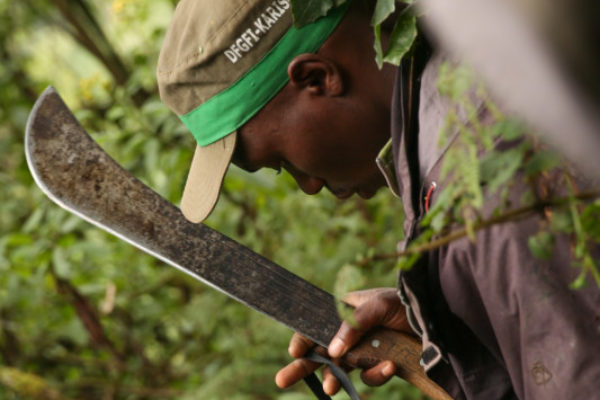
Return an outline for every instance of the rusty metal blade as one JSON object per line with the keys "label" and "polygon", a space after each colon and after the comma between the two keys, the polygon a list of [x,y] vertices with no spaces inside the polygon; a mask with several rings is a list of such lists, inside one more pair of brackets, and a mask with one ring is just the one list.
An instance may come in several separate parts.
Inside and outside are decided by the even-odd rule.
{"label": "rusty metal blade", "polygon": [[[39,187],[58,205],[248,306],[259,311],[311,339],[316,343],[326,347],[341,323],[333,296],[229,238],[204,225],[191,223],[184,218],[180,210],[123,169],[102,150],[84,130],[51,86],[38,99],[28,120],[25,150],[30,171]],[[356,347],[346,355],[346,361],[353,365],[368,369],[383,360],[393,359],[397,367],[397,375],[410,382],[435,400],[449,400],[450,396],[428,379],[419,363],[421,346],[419,342],[403,333],[379,328],[371,333]]]}
{"label": "rusty metal blade", "polygon": [[177,208],[134,177],[106,154],[85,131],[53,88],[49,87],[38,99],[29,117],[26,133],[26,155],[30,170],[37,184],[58,205],[233,298],[263,313],[324,346],[328,344],[340,323],[334,299],[331,295],[233,240],[206,226],[188,222]]}

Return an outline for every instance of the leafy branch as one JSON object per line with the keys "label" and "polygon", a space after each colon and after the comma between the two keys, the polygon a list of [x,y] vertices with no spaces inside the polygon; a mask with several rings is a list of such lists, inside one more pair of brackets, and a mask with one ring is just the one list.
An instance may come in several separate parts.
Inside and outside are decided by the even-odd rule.
{"label": "leafy branch", "polygon": [[[581,272],[571,287],[580,288],[590,275],[600,288],[600,273],[591,251],[591,242],[600,242],[600,233],[596,223],[600,205],[600,190],[589,188],[580,193],[571,175],[571,167],[555,152],[548,149],[527,133],[527,127],[518,120],[505,116],[493,102],[482,84],[476,80],[473,72],[468,67],[442,63],[438,79],[438,91],[452,102],[440,135],[440,146],[446,148],[440,176],[444,188],[437,197],[436,202],[421,222],[422,234],[404,251],[379,258],[398,257],[398,268],[409,269],[423,253],[440,248],[466,236],[475,242],[475,232],[496,225],[524,218],[536,212],[543,213],[546,221],[539,232],[528,239],[529,249],[536,258],[547,259],[553,254],[555,234],[565,234],[572,242],[574,265],[581,268]],[[487,196],[494,196],[498,203],[488,219],[481,216]],[[511,195],[520,194],[523,206],[509,209]],[[520,180],[528,188],[522,193],[514,189]],[[583,202],[591,203],[584,208]]]}
{"label": "leafy branch", "polygon": [[[471,229],[475,232],[499,224],[514,221],[527,216],[534,212],[541,212],[550,207],[560,207],[568,205],[571,210],[574,200],[587,201],[594,200],[600,197],[600,191],[590,191],[581,193],[575,196],[571,196],[555,198],[516,208],[485,220],[474,223],[470,229],[464,227],[437,238],[410,246],[405,250],[394,253],[382,254],[374,254],[368,257],[363,258],[358,262],[362,266],[368,265],[370,262],[403,257],[408,257],[422,254],[426,252],[438,249],[452,242],[471,235]],[[409,268],[410,266],[403,265],[403,268]]]}

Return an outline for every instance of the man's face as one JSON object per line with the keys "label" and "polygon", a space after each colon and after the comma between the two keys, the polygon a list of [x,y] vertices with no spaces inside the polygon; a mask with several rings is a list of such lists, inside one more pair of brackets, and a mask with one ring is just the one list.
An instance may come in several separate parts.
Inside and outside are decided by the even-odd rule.
{"label": "man's face", "polygon": [[351,91],[343,96],[317,96],[306,90],[301,90],[289,84],[253,118],[238,130],[238,142],[233,160],[236,165],[251,172],[264,167],[287,170],[294,178],[302,190],[308,194],[316,194],[324,186],[339,198],[346,198],[356,193],[365,198],[370,198],[386,183],[374,162],[377,154],[389,138],[389,107],[351,95]]}

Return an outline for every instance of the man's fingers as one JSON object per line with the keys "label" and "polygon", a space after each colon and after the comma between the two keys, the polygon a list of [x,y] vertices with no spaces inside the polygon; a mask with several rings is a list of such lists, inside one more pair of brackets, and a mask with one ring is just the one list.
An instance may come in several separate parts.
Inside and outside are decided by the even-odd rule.
{"label": "man's fingers", "polygon": [[[384,291],[379,291],[377,296],[372,297],[357,307],[354,312],[354,318],[357,326],[351,326],[348,322],[344,321],[330,344],[328,351],[331,358],[339,358],[358,342],[367,331],[377,326],[384,326],[387,319],[394,315],[396,308],[388,299]],[[404,313],[400,314],[403,318]]]}
{"label": "man's fingers", "polygon": [[367,331],[376,326],[380,326],[396,330],[407,332],[413,332],[407,320],[404,307],[398,295],[396,290],[379,290],[377,294],[357,307],[354,313],[355,320],[361,330]]}
{"label": "man's fingers", "polygon": [[406,318],[404,307],[399,298],[395,289],[371,289],[371,290],[355,292],[348,295],[347,299],[353,304],[358,304],[354,312],[354,318],[357,326],[353,327],[348,323],[344,321],[329,346],[329,355],[333,358],[338,358],[342,356],[361,339],[364,333],[378,326],[406,332],[412,332]]}
{"label": "man's fingers", "polygon": [[323,371],[323,389],[325,393],[331,396],[336,394],[340,390],[341,385],[337,378],[334,376],[329,367],[325,367]]}
{"label": "man's fingers", "polygon": [[379,386],[385,383],[393,376],[396,371],[395,364],[391,361],[384,361],[367,370],[361,371],[361,378],[364,383],[370,386]]}
{"label": "man's fingers", "polygon": [[328,353],[331,358],[339,358],[343,356],[348,350],[350,348],[360,340],[365,331],[361,329],[353,328],[351,325],[344,321],[341,325],[338,331],[328,347]]}
{"label": "man's fingers", "polygon": [[295,358],[300,358],[304,356],[308,350],[314,347],[314,343],[310,340],[303,336],[298,333],[294,333],[291,339],[289,344],[288,351],[291,356]]}
{"label": "man's fingers", "polygon": [[287,388],[313,372],[321,366],[321,364],[304,359],[297,359],[283,368],[276,374],[275,379],[276,385],[280,388]]}

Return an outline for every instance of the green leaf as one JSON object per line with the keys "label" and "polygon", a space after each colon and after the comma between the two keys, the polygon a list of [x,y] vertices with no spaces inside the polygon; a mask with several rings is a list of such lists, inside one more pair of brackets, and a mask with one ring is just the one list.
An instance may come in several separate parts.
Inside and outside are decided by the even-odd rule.
{"label": "green leaf", "polygon": [[548,151],[539,151],[532,156],[532,157],[526,164],[524,168],[526,175],[532,175],[555,168],[560,164],[560,159],[556,153]]}
{"label": "green leaf", "polygon": [[[573,231],[573,223],[571,213],[567,211],[555,210],[551,216],[551,229],[557,232],[572,233]],[[596,226],[598,224],[593,224]]]}
{"label": "green leaf", "polygon": [[383,58],[383,61],[398,66],[403,58],[412,46],[416,38],[417,34],[416,17],[409,13],[403,13],[396,22],[396,23],[392,32],[388,46]]}
{"label": "green leaf", "polygon": [[374,33],[375,41],[374,39],[375,60],[377,65],[379,69],[381,69],[383,65],[383,59],[384,55],[383,54],[383,50],[381,40],[381,27],[382,26],[378,25],[374,27]]}
{"label": "green leaf", "polygon": [[406,271],[406,270],[410,270],[412,267],[418,260],[421,256],[420,254],[411,254],[413,255],[399,257],[399,258],[396,265],[396,269]]}
{"label": "green leaf", "polygon": [[[443,222],[445,221],[447,211],[452,205],[452,199],[453,195],[451,187],[444,187],[436,196],[436,200],[433,205],[425,215],[420,224],[423,227],[431,226],[438,233],[444,226]],[[441,217],[441,221],[435,221]]]}
{"label": "green leaf", "polygon": [[518,149],[511,149],[504,151],[491,151],[485,155],[480,164],[480,170],[481,178],[485,184],[487,183],[489,191],[494,193],[504,184],[512,178],[521,165],[523,158],[522,152]]}
{"label": "green leaf", "polygon": [[19,397],[39,399],[43,398],[59,400],[64,397],[52,386],[50,382],[46,381],[43,377],[36,375],[10,367],[0,366],[0,382],[4,385],[10,388],[20,395]]}
{"label": "green leaf", "polygon": [[377,0],[371,22],[371,25],[374,27],[378,26],[390,16],[395,10],[395,0]]}
{"label": "green leaf", "polygon": [[44,215],[45,211],[43,208],[38,208],[31,214],[25,223],[22,228],[22,231],[26,233],[30,233],[36,230],[39,226]]}
{"label": "green leaf", "polygon": [[33,238],[28,234],[16,232],[8,235],[4,238],[5,242],[7,246],[22,246],[27,245],[33,243]]}
{"label": "green leaf", "polygon": [[345,0],[291,0],[292,10],[294,21],[294,25],[297,27],[301,27],[310,23],[322,16],[326,15],[330,9],[345,3]]}
{"label": "green leaf", "polygon": [[334,295],[339,298],[343,298],[346,294],[352,291],[363,289],[365,284],[365,279],[360,268],[350,264],[347,264],[340,269],[338,273],[334,288]]}
{"label": "green leaf", "polygon": [[468,238],[473,242],[477,241],[476,240],[475,231],[475,223],[476,219],[473,211],[472,208],[465,208],[464,207],[462,215],[463,214],[464,225]]}
{"label": "green leaf", "polygon": [[598,242],[600,242],[600,202],[594,202],[586,207],[581,214],[581,220],[582,228],[585,234],[589,237]]}
{"label": "green leaf", "polygon": [[586,282],[586,272],[583,268],[581,272],[578,276],[569,286],[571,289],[576,290],[583,288]]}
{"label": "green leaf", "polygon": [[52,260],[56,274],[60,277],[65,279],[71,277],[72,273],[71,263],[67,259],[64,248],[60,247],[56,247],[52,253]]}
{"label": "green leaf", "polygon": [[525,132],[525,128],[522,122],[515,119],[510,118],[505,120],[500,121],[493,125],[492,129],[492,133],[495,137],[502,136],[502,138],[508,141],[519,139],[523,136]]}
{"label": "green leaf", "polygon": [[463,65],[457,66],[452,65],[448,62],[443,62],[440,66],[437,84],[437,88],[441,94],[450,98],[456,102],[460,102],[468,90],[473,86],[474,82],[473,70]]}
{"label": "green leaf", "polygon": [[527,188],[521,196],[520,200],[521,204],[525,204],[528,205],[532,204],[536,201],[536,197],[534,193],[531,189]]}
{"label": "green leaf", "polygon": [[375,38],[374,43],[375,57],[378,68],[381,69],[385,61],[394,65],[399,65],[402,59],[410,49],[417,35],[416,21],[416,17],[408,12],[402,13],[396,20],[387,48],[384,52],[381,40],[381,25],[395,10],[395,0],[378,0],[372,17],[371,24],[374,28],[374,34]]}
{"label": "green leaf", "polygon": [[357,323],[354,316],[354,308],[345,303],[339,298],[336,297],[336,307],[338,314],[342,320],[346,321],[352,326],[356,327]]}
{"label": "green leaf", "polygon": [[[464,194],[470,205],[476,209],[483,207],[483,195],[480,183],[481,182],[480,173],[479,160],[477,156],[477,148],[475,143],[466,143],[467,147],[466,151],[462,160],[458,165],[459,169],[458,176],[460,176],[460,185],[462,185],[465,193]],[[465,139],[464,134],[460,138]]]}
{"label": "green leaf", "polygon": [[541,259],[545,260],[549,259],[552,255],[554,250],[554,243],[555,239],[554,235],[547,231],[540,231],[539,233],[529,238],[528,243],[531,252],[537,257]]}
{"label": "green leaf", "polygon": [[85,223],[84,222],[80,217],[74,215],[70,215],[65,221],[61,227],[60,230],[61,233],[66,233],[74,231],[77,227],[81,226]]}

